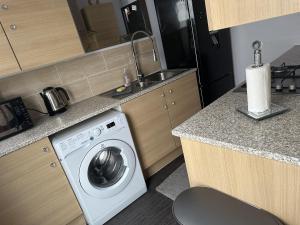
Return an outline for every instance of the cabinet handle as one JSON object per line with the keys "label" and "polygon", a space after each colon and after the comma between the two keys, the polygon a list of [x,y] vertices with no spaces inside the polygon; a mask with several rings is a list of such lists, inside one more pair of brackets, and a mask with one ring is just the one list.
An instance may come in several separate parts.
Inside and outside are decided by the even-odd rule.
{"label": "cabinet handle", "polygon": [[166,105],[164,105],[164,109],[167,110],[168,108],[168,106]]}
{"label": "cabinet handle", "polygon": [[165,94],[161,94],[161,97],[165,97]]}
{"label": "cabinet handle", "polygon": [[169,93],[172,94],[173,92],[172,88],[171,90],[170,88]]}
{"label": "cabinet handle", "polygon": [[8,5],[6,4],[2,4],[1,7],[3,10],[8,10]]}
{"label": "cabinet handle", "polygon": [[11,30],[16,30],[17,28],[16,24],[11,24],[10,27]]}
{"label": "cabinet handle", "polygon": [[174,101],[170,103],[173,105],[175,105],[177,103]]}
{"label": "cabinet handle", "polygon": [[51,162],[50,165],[50,167],[54,168],[58,166],[57,165],[56,162]]}
{"label": "cabinet handle", "polygon": [[50,152],[49,148],[48,147],[44,147],[42,148],[43,152],[47,153]]}

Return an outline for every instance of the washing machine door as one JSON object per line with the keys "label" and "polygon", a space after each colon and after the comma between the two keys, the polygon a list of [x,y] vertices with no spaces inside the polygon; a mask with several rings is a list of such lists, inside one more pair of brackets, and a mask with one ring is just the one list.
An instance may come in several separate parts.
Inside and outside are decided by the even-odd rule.
{"label": "washing machine door", "polygon": [[136,165],[136,159],[135,154],[131,147],[126,143],[122,141],[118,140],[107,140],[98,144],[91,149],[86,155],[81,164],[79,175],[80,183],[85,192],[89,195],[99,198],[108,198],[117,194],[123,190],[127,186],[131,179],[135,171]]}

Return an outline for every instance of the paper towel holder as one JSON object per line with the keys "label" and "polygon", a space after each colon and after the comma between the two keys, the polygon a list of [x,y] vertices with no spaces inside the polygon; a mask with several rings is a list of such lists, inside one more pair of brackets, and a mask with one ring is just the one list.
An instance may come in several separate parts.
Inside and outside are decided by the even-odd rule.
{"label": "paper towel holder", "polygon": [[254,50],[254,63],[252,67],[254,68],[261,67],[263,66],[262,59],[262,55],[261,51],[263,43],[261,41],[257,40],[252,43],[252,47]]}

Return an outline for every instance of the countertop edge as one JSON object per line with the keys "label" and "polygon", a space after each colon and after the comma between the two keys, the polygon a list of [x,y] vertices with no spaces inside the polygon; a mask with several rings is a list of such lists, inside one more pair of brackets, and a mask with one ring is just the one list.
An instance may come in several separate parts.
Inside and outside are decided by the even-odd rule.
{"label": "countertop edge", "polygon": [[63,126],[51,131],[42,133],[40,135],[36,135],[35,137],[23,142],[19,144],[17,144],[10,148],[6,148],[6,151],[4,152],[0,152],[0,158],[8,154],[19,150],[22,148],[34,143],[61,131],[77,124],[84,121],[89,119],[100,114],[116,107],[120,105],[118,102],[116,103],[115,103],[103,108],[103,110],[100,110],[96,112],[89,114],[84,117],[82,117],[75,121],[70,123],[68,123]]}
{"label": "countertop edge", "polygon": [[264,158],[282,162],[287,163],[298,166],[300,166],[300,159],[298,159],[294,157],[284,155],[272,152],[268,152],[267,150],[260,150],[248,147],[246,147],[230,143],[220,141],[209,138],[202,137],[190,134],[184,134],[181,132],[176,130],[176,128],[172,130],[172,135],[181,138],[193,141],[197,141],[205,144],[209,144],[217,147],[226,148],[225,150],[232,150],[238,152],[256,156],[262,157]]}

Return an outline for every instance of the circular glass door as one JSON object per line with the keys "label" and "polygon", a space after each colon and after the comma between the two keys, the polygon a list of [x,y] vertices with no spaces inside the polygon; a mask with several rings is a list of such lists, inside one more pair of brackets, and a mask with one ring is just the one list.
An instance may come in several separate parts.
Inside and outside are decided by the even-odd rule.
{"label": "circular glass door", "polygon": [[134,173],[136,165],[136,161],[135,154],[131,147],[126,143],[122,141],[118,140],[108,140],[98,144],[92,148],[90,150],[86,155],[82,161],[79,173],[80,184],[86,193],[95,197],[103,198],[107,198],[112,196],[122,191],[127,185],[130,181]]}
{"label": "circular glass door", "polygon": [[88,176],[90,183],[96,187],[102,188],[106,188],[111,186],[117,183],[121,179],[125,172],[126,168],[123,158],[121,154],[121,150],[115,147],[107,147],[101,151],[96,154],[93,158],[89,166],[88,171]]}

